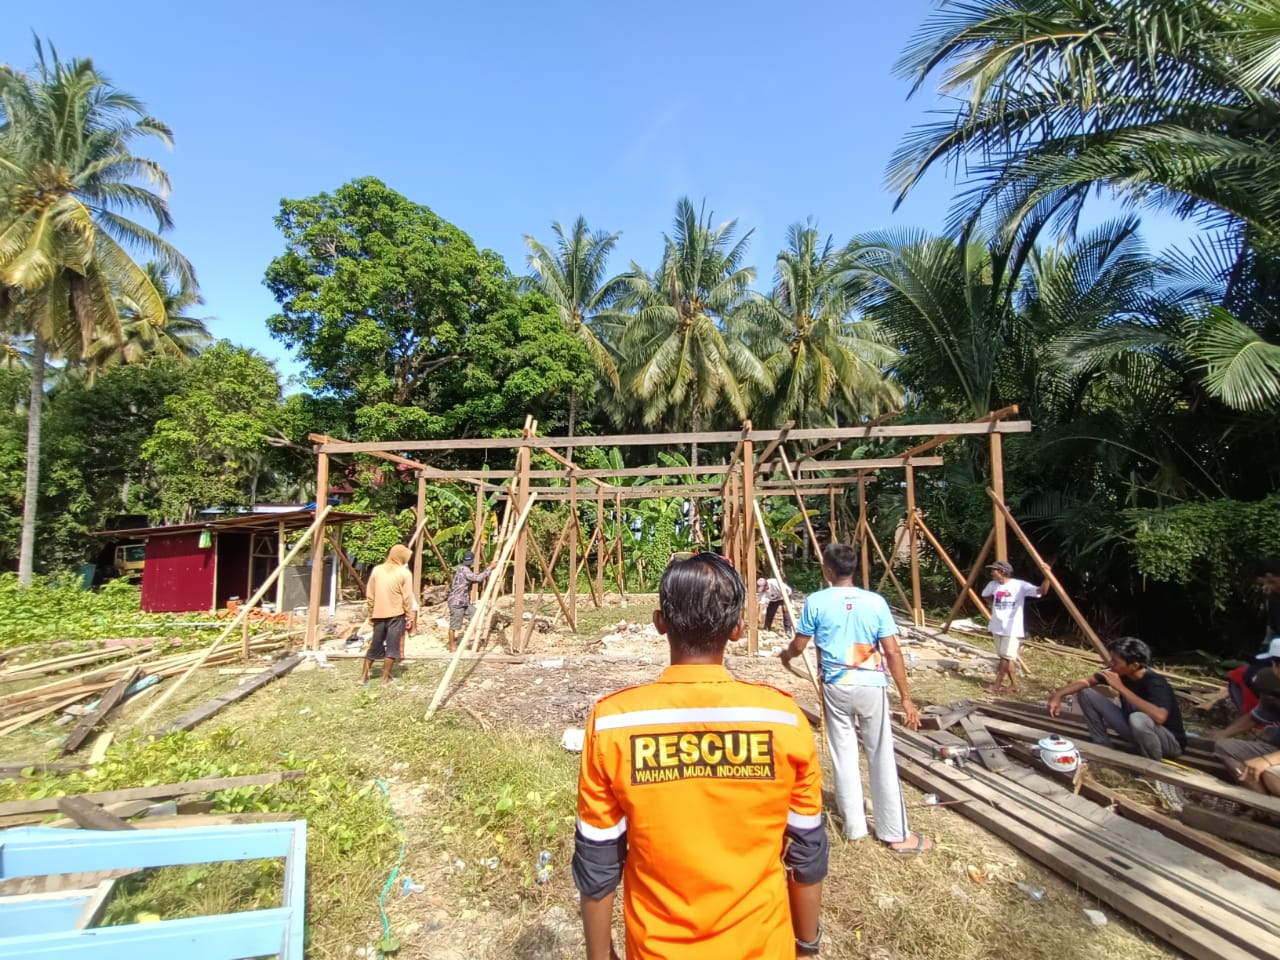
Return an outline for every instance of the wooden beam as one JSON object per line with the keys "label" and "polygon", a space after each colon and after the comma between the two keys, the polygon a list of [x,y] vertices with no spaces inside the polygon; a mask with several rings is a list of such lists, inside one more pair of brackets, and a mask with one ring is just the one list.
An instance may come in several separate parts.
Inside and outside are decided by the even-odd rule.
{"label": "wooden beam", "polygon": [[[304,770],[288,770],[254,775],[231,777],[211,777],[188,781],[152,786],[111,790],[74,795],[99,804],[130,800],[161,799],[252,786],[270,785],[301,778],[307,774]],[[52,812],[58,810],[59,797],[50,797],[0,802],[0,817]]]}
{"label": "wooden beam", "polygon": [[570,494],[570,518],[567,526],[569,554],[568,559],[569,578],[567,582],[568,604],[568,624],[576,634],[577,592],[578,532],[579,522],[578,515],[577,482],[576,477],[569,480]]}
{"label": "wooden beam", "polygon": [[989,437],[990,449],[991,490],[997,503],[993,505],[993,525],[995,532],[995,555],[997,561],[1008,561],[1008,547],[1004,513],[1001,510],[999,504],[1003,504],[1005,495],[1004,484],[1002,435],[993,432]]}
{"label": "wooden beam", "polygon": [[132,830],[132,826],[124,820],[81,796],[65,796],[56,798],[57,810],[83,828],[109,831]]}
{"label": "wooden beam", "polygon": [[[743,439],[741,432],[684,432],[671,434],[654,433],[600,436],[505,438],[454,438],[450,439],[322,443],[317,452],[327,454],[408,451],[441,451],[534,448],[546,451],[552,448],[583,447],[663,446],[731,444]],[[868,426],[844,428],[817,428],[789,431],[790,440],[866,439],[896,437],[971,436],[995,433],[1008,434],[1032,432],[1031,421],[1001,421],[995,424],[973,423]],[[749,438],[754,442],[767,442],[780,436],[780,430],[752,430]]]}
{"label": "wooden beam", "polygon": [[785,442],[788,433],[794,425],[794,420],[789,420],[784,424],[777,437],[770,441],[764,449],[757,457],[753,466],[758,474],[776,450]]}
{"label": "wooden beam", "polygon": [[135,666],[130,669],[102,696],[96,709],[81,719],[66,738],[61,749],[63,756],[77,751],[88,736],[122,700],[127,690],[137,678],[141,671],[140,667]]}
{"label": "wooden beam", "polygon": [[918,509],[913,515],[914,522],[936,553],[942,560],[955,579],[961,586],[962,596],[967,596],[977,607],[982,616],[990,620],[990,613],[980,597],[973,589],[947,552],[925,523]]}
{"label": "wooden beam", "polygon": [[905,472],[907,529],[911,583],[912,587],[911,600],[911,611],[912,621],[915,626],[923,626],[924,620],[921,592],[921,579],[919,561],[919,547],[918,528],[914,521],[917,511],[915,496],[915,476],[913,467],[907,465]]}
{"label": "wooden beam", "polygon": [[158,738],[170,732],[189,730],[220,712],[224,708],[247,697],[288,673],[300,664],[304,658],[302,654],[295,654],[279,661],[244,683],[238,685],[231,690],[165,724],[155,731],[153,735]]}
{"label": "wooden beam", "polygon": [[1271,855],[1280,856],[1280,829],[1246,819],[1237,815],[1231,815],[1190,804],[1186,804],[1181,811],[1182,821],[1190,827],[1242,844]]}
{"label": "wooden beam", "polygon": [[[1088,622],[1056,576],[1042,558],[1028,537],[1013,517],[1007,506],[992,488],[988,488],[988,494],[992,500],[995,508],[1013,531],[1033,562],[1053,588],[1072,617],[1098,653],[1104,664],[1110,663],[1110,655],[1101,639]],[[999,545],[999,529],[996,533],[997,552]]]}
{"label": "wooden beam", "polygon": [[955,619],[967,596],[973,595],[977,577],[985,568],[985,562],[994,544],[995,535],[994,528],[989,534],[974,563],[945,621],[940,628],[942,633],[947,633],[951,624]]}
{"label": "wooden beam", "polygon": [[[414,547],[412,572],[414,588],[414,597],[419,600],[422,594],[423,560],[422,540]],[[417,481],[417,495],[415,515],[418,523],[424,525],[425,533],[426,481],[425,477],[420,471]],[[442,567],[448,568],[441,557]]]}
{"label": "wooden beam", "polygon": [[779,450],[780,461],[792,489],[816,558],[821,563],[822,549],[811,522],[799,487],[784,448]]}

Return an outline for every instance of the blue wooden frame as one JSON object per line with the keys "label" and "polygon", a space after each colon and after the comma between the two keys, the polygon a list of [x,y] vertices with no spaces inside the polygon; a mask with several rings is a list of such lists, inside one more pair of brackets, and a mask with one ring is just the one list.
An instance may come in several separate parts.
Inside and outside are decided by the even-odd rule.
{"label": "blue wooden frame", "polygon": [[132,831],[69,830],[54,828],[16,828],[0,832],[0,879],[69,873],[275,858],[285,859],[282,907],[222,915],[102,928],[71,929],[87,897],[82,890],[37,899],[0,897],[0,960],[79,960],[173,960],[178,950],[182,960],[236,960],[274,955],[283,960],[303,960],[306,821],[291,822]]}

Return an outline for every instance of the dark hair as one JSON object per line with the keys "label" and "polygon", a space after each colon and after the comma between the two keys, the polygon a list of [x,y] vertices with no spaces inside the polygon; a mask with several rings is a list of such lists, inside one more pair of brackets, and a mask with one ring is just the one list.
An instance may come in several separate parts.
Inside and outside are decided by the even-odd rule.
{"label": "dark hair", "polygon": [[858,564],[857,554],[851,546],[845,544],[833,542],[828,544],[823,551],[823,563],[839,578],[851,577],[856,572]]}
{"label": "dark hair", "polygon": [[1136,637],[1122,637],[1107,643],[1106,649],[1124,661],[1145,668],[1149,666],[1151,661],[1151,651],[1148,645]]}
{"label": "dark hair", "polygon": [[740,623],[746,600],[746,592],[741,577],[725,559],[715,554],[703,552],[685,560],[677,560],[670,563],[663,574],[659,586],[660,607],[670,641],[688,653],[709,653],[725,646],[733,629]]}
{"label": "dark hair", "polygon": [[1262,559],[1260,563],[1260,571],[1259,575],[1280,575],[1280,556],[1271,555]]}

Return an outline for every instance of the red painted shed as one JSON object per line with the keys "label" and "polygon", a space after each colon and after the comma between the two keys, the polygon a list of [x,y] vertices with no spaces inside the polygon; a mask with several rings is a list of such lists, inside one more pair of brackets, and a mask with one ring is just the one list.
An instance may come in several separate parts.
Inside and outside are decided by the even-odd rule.
{"label": "red painted shed", "polygon": [[[226,606],[231,597],[246,600],[267,580],[285,556],[288,535],[309,528],[316,517],[312,509],[301,508],[295,511],[240,514],[195,523],[100,532],[100,536],[144,540],[146,552],[142,580],[142,608],[146,613],[212,611]],[[280,610],[306,605],[310,588],[309,563],[304,557],[285,571],[268,597]],[[325,527],[337,527],[371,517],[366,514],[330,512]],[[330,577],[326,577],[323,602],[327,602]],[[330,552],[331,564],[339,560]]]}

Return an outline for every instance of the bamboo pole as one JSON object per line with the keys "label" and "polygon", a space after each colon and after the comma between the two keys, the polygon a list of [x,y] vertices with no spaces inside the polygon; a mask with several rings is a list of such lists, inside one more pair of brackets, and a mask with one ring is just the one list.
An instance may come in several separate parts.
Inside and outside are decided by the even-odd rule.
{"label": "bamboo pole", "polygon": [[887,573],[897,590],[905,609],[911,610],[911,602],[908,598],[906,591],[892,570],[892,566],[883,551],[877,539],[871,535],[864,522],[863,526],[863,534],[875,548],[877,554],[884,565]]}
{"label": "bamboo pole", "polygon": [[791,485],[816,557],[821,560],[822,550],[808,514],[805,503],[790,463],[783,447],[778,447],[778,453],[786,475]]}
{"label": "bamboo pole", "polygon": [[[478,635],[483,612],[492,604],[495,596],[494,585],[502,579],[504,570],[531,510],[538,497],[537,491],[533,491],[523,506],[510,536],[505,539],[501,545],[494,570],[479,600],[479,609],[472,617],[442,677],[424,718],[428,721],[432,719],[442,700],[458,664],[471,641]],[[513,622],[513,637],[521,625]]]}
{"label": "bamboo pole", "polygon": [[[749,590],[754,591],[757,578],[757,566],[755,532],[756,525],[748,519],[753,514],[755,506],[754,479],[754,460],[753,441],[745,438],[742,442],[742,511],[744,536],[743,540],[745,568],[744,578]],[[753,597],[748,606],[748,652],[753,655],[758,651],[759,608]],[[749,437],[750,420],[743,423],[744,434]]]}
{"label": "bamboo pole", "polygon": [[[758,503],[753,503],[755,521],[758,528],[767,560],[774,577],[778,582],[786,609],[794,630],[799,621],[791,602],[789,593],[772,547],[771,541]],[[822,691],[808,656],[808,649],[801,655],[821,708],[823,702]]]}
{"label": "bamboo pole", "polygon": [[323,531],[331,507],[325,505],[317,514],[312,524],[285,558],[285,562],[279,565],[208,648],[175,682],[138,717],[137,724],[141,725],[155,713],[215,651],[220,644],[243,622],[247,622],[247,615],[259,602],[287,566],[308,544],[310,538],[314,544],[314,534],[318,531]]}
{"label": "bamboo pole", "polygon": [[[323,586],[323,565],[324,539],[320,528],[313,523],[310,561],[311,565],[309,583],[308,609],[306,625],[305,646],[310,649],[318,647],[319,639],[318,632],[320,599]],[[317,456],[316,508],[317,517],[322,509],[328,509],[327,494],[329,484],[329,455],[320,452]]]}
{"label": "bamboo pole", "polygon": [[952,607],[946,620],[941,626],[940,630],[944,634],[948,633],[951,624],[962,607],[967,595],[972,594],[978,575],[984,568],[985,562],[991,551],[995,541],[995,532],[994,527],[989,533],[963,586]]}
{"label": "bamboo pole", "polygon": [[908,523],[907,527],[912,593],[912,603],[911,612],[913,625],[918,627],[923,626],[924,620],[921,592],[921,581],[919,561],[918,529],[913,520],[917,513],[915,494],[915,486],[914,467],[907,463],[905,467],[905,475]]}
{"label": "bamboo pole", "polygon": [[362,596],[367,595],[367,587],[362,577],[346,555],[345,551],[342,551],[330,532],[326,530],[326,537],[331,547],[342,563],[347,571],[351,574],[360,590]]}
{"label": "bamboo pole", "polygon": [[913,515],[915,523],[919,526],[920,531],[947,567],[962,589],[962,596],[967,595],[976,605],[982,616],[990,619],[990,613],[980,597],[967,582],[965,576],[959,569],[946,551],[925,523],[918,511]]}
{"label": "bamboo pole", "polygon": [[1008,526],[1012,530],[1044,577],[1051,585],[1072,617],[1100,655],[1104,663],[1110,663],[1110,654],[1103,643],[1048,565],[1044,561],[1028,537],[1014,518],[1005,503],[1000,499],[991,487],[987,491],[996,507],[1001,513]]}

